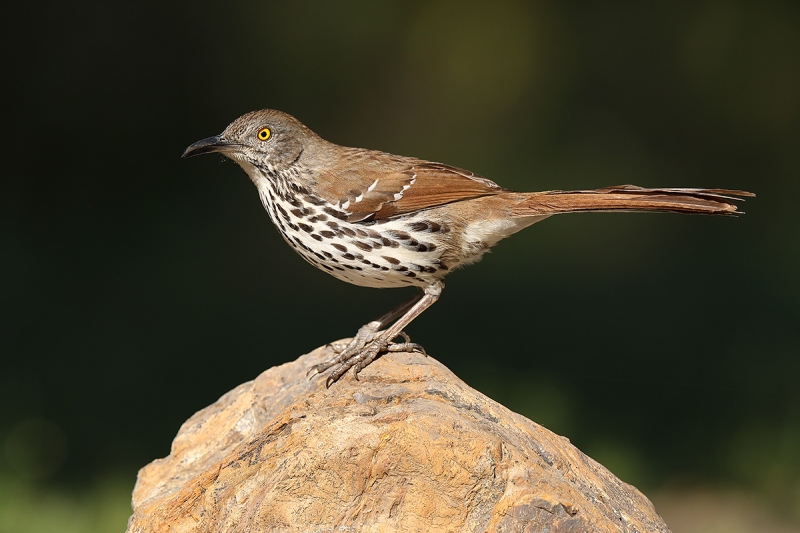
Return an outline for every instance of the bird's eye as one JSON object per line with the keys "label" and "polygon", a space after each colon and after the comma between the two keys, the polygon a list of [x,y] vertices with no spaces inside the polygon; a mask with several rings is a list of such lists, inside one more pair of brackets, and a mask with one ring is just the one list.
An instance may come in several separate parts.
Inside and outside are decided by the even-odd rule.
{"label": "bird's eye", "polygon": [[268,140],[271,136],[271,132],[269,128],[265,127],[258,131],[257,136],[259,140],[264,141]]}

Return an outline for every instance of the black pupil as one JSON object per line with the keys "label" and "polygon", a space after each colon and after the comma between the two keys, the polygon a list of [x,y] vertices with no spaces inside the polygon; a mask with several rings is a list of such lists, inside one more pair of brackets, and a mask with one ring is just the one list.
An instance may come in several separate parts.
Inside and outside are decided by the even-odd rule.
{"label": "black pupil", "polygon": [[267,136],[267,132],[266,130],[262,130],[259,135],[262,138],[266,138]]}

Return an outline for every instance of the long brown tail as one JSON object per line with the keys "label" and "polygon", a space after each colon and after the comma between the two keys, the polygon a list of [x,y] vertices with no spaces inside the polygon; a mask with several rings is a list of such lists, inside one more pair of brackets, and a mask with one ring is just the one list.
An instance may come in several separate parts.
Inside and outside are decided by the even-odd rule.
{"label": "long brown tail", "polygon": [[518,193],[513,195],[520,200],[511,206],[512,216],[519,217],[589,211],[655,211],[689,213],[731,215],[743,214],[732,201],[741,201],[745,197],[752,197],[756,195],[746,191],[719,189],[666,188],[643,188],[631,185],[622,185],[593,190],[565,191],[548,191],[532,193]]}

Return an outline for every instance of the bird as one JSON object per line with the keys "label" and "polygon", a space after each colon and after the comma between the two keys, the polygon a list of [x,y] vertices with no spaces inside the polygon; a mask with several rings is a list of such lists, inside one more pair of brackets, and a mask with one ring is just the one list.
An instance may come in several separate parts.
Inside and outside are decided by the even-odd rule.
{"label": "bird", "polygon": [[333,356],[308,370],[312,377],[330,370],[324,385],[328,388],[352,368],[354,378],[380,355],[389,352],[426,352],[420,344],[412,342],[404,330],[417,317],[438,300],[444,288],[443,278],[453,270],[477,262],[496,242],[555,214],[594,211],[671,212],[722,215],[742,214],[733,202],[755,194],[740,190],[692,188],[647,188],[625,185],[588,190],[525,192],[511,191],[482,176],[454,166],[367,149],[339,146],[320,137],[294,117],[278,110],[266,109],[246,113],[227,126],[222,133],[191,144],[183,153],[182,158],[217,152],[236,162],[255,184],[264,208],[285,241],[308,263],[343,281],[360,286],[379,288],[417,287],[416,295],[360,328],[349,342],[329,345]]}

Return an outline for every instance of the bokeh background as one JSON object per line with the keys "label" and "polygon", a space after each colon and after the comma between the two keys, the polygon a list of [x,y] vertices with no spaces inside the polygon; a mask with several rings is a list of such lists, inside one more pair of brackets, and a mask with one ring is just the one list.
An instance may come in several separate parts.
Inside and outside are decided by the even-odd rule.
{"label": "bokeh background", "polygon": [[238,166],[217,156],[180,160],[186,145],[220,131],[243,112],[270,106],[292,113],[329,141],[452,163],[519,190],[593,188],[616,184],[740,188],[757,192],[739,219],[657,214],[586,214],[552,218],[500,244],[479,264],[451,275],[442,299],[407,330],[471,386],[562,435],[648,495],[675,532],[800,531],[800,7],[789,1],[650,2],[633,5],[499,1],[197,2],[26,2],[8,3],[0,20],[3,76],[0,211],[0,532],[122,532],[137,468],[169,452],[170,441],[185,418],[240,383],[329,341],[344,337],[409,295],[346,285],[305,264],[274,231],[252,185]]}

